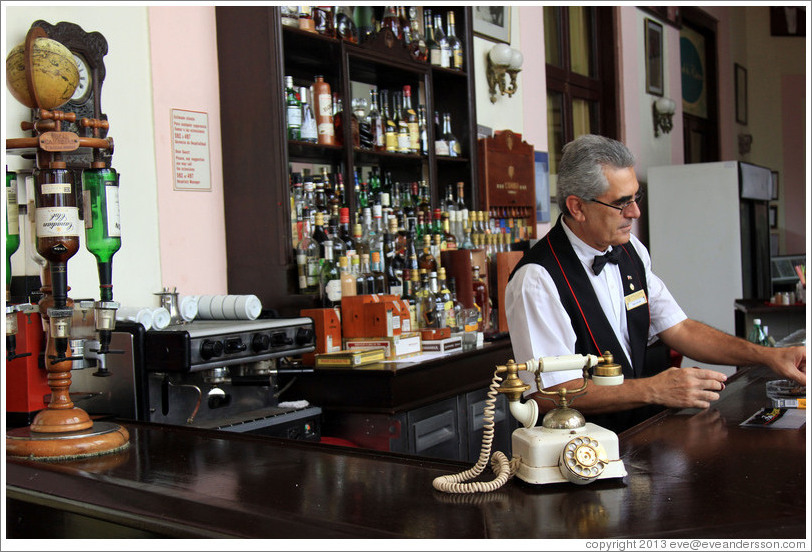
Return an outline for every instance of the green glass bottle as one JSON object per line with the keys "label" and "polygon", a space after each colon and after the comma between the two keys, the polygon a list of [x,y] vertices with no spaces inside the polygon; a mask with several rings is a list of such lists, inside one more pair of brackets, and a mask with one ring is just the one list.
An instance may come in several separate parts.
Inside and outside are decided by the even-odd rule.
{"label": "green glass bottle", "polygon": [[97,258],[101,296],[101,301],[112,301],[112,257],[121,248],[121,230],[119,210],[119,175],[114,169],[102,168],[85,170],[82,176],[86,247]]}
{"label": "green glass bottle", "polygon": [[6,227],[6,293],[8,297],[12,277],[11,266],[11,257],[17,250],[20,244],[18,206],[17,199],[17,189],[16,174],[6,168],[6,198],[7,202]]}

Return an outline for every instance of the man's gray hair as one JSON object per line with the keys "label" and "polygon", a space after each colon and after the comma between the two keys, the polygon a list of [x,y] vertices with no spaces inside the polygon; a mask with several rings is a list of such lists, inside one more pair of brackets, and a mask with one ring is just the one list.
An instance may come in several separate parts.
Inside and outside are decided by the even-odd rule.
{"label": "man's gray hair", "polygon": [[601,136],[590,134],[579,137],[565,145],[563,149],[563,154],[559,165],[557,185],[557,200],[560,211],[566,215],[570,214],[566,205],[567,196],[573,195],[588,200],[592,200],[606,192],[609,185],[603,171],[603,167],[620,168],[629,168],[634,166],[635,160],[630,150],[622,143],[616,140]]}

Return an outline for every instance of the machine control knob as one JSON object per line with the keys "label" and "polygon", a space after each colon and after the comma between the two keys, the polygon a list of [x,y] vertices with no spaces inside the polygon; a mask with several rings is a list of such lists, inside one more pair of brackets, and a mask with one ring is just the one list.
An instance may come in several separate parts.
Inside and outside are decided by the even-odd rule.
{"label": "machine control knob", "polygon": [[315,337],[315,331],[311,328],[303,328],[298,328],[296,335],[296,343],[301,346],[310,345],[314,343]]}
{"label": "machine control knob", "polygon": [[270,337],[266,334],[262,334],[258,333],[253,336],[252,341],[252,349],[255,353],[259,353],[263,351],[268,350],[270,346]]}
{"label": "machine control knob", "polygon": [[206,360],[221,356],[223,352],[223,343],[220,341],[204,340],[200,348],[200,354],[203,359]]}
{"label": "machine control knob", "polygon": [[275,347],[290,345],[294,342],[285,332],[277,332],[271,335],[271,344]]}

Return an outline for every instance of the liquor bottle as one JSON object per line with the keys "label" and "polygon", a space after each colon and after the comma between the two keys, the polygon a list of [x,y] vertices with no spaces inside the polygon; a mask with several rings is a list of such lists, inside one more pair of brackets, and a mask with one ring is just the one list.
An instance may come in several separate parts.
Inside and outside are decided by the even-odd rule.
{"label": "liquor bottle", "polygon": [[490,301],[487,286],[480,276],[480,267],[475,265],[472,269],[472,284],[473,298],[480,312],[480,316],[478,320],[478,331],[485,331],[490,319]]}
{"label": "liquor bottle", "polygon": [[417,245],[418,245],[416,233],[416,221],[413,217],[408,220],[408,235],[405,253],[406,267],[416,272],[419,268],[418,259],[418,250]]}
{"label": "liquor bottle", "polygon": [[395,37],[400,40],[402,39],[402,30],[396,7],[394,6],[386,6],[381,24],[381,30],[386,29],[391,30]]}
{"label": "liquor bottle", "polygon": [[370,91],[370,107],[368,115],[372,136],[372,146],[375,151],[382,151],[386,150],[384,121],[378,103],[378,91],[374,89]]}
{"label": "liquor bottle", "polygon": [[333,8],[330,6],[317,6],[313,8],[313,16],[315,28],[317,33],[334,39],[336,35],[334,24],[333,15]]}
{"label": "liquor bottle", "polygon": [[360,223],[353,226],[353,239],[355,246],[356,255],[361,255],[365,254],[369,255],[370,251],[369,246],[367,242],[363,237],[363,227]]}
{"label": "liquor bottle", "polygon": [[439,156],[449,156],[450,154],[448,141],[447,143],[443,129],[439,122],[439,114],[436,110],[434,115],[435,119],[434,124],[435,153]]}
{"label": "liquor bottle", "polygon": [[[457,250],[457,239],[454,233],[450,232],[450,214],[445,212],[442,216],[443,241],[445,244],[445,250]],[[452,212],[456,214],[456,211],[452,211]]]}
{"label": "liquor bottle", "polygon": [[417,316],[420,327],[425,329],[440,328],[440,322],[437,310],[437,299],[436,294],[432,291],[429,279],[429,271],[420,268],[420,287],[416,293],[418,300]]}
{"label": "liquor bottle", "polygon": [[343,103],[337,92],[332,92],[332,106],[333,112],[332,114],[334,130],[334,145],[341,146],[344,142],[344,120]]}
{"label": "liquor bottle", "polygon": [[[416,330],[418,329],[416,314],[417,310],[417,298],[415,294],[415,283],[412,276],[413,272],[409,269],[405,269],[402,274],[403,290],[401,297],[403,300],[407,302],[410,314],[410,325],[411,329]],[[417,273],[414,271],[414,277],[417,278]]]}
{"label": "liquor bottle", "polygon": [[428,51],[425,40],[419,29],[419,22],[417,18],[416,8],[410,5],[409,10],[410,37],[409,50],[410,54],[415,61],[426,62],[428,58]]}
{"label": "liquor bottle", "polygon": [[464,309],[462,303],[458,300],[456,290],[456,281],[454,277],[451,277],[447,279],[448,288],[451,294],[453,305],[455,324],[452,328],[452,331],[464,331],[465,327],[464,318]]}
{"label": "liquor bottle", "polygon": [[351,43],[358,43],[358,30],[352,14],[353,7],[344,5],[337,7],[336,20],[336,30],[337,36]]}
{"label": "liquor bottle", "polygon": [[450,65],[451,69],[462,70],[463,68],[463,51],[461,41],[456,37],[455,30],[455,26],[454,11],[447,11],[447,25],[448,29],[447,36],[451,54]]}
{"label": "liquor bottle", "polygon": [[347,256],[347,244],[339,237],[339,209],[337,205],[332,208],[332,213],[330,217],[330,222],[328,226],[328,233],[329,237],[332,242],[333,254],[333,259],[339,259],[343,256]]}
{"label": "liquor bottle", "polygon": [[765,333],[762,326],[762,322],[760,318],[753,319],[753,324],[749,334],[748,335],[748,341],[761,345],[765,344],[766,340]]}
{"label": "liquor bottle", "polygon": [[467,207],[465,202],[464,189],[464,182],[457,182],[457,210],[460,216],[460,222],[463,226],[467,221],[469,216]]}
{"label": "liquor bottle", "polygon": [[375,30],[374,28],[373,19],[374,15],[373,6],[364,4],[354,6],[353,17],[358,33],[358,43],[362,44],[370,39],[374,37]]}
{"label": "liquor bottle", "polygon": [[403,104],[402,93],[399,91],[395,91],[393,95],[394,99],[395,109],[394,107],[395,120],[397,127],[397,140],[396,151],[399,153],[410,153],[410,140],[408,123],[405,117],[405,114],[402,109]]}
{"label": "liquor bottle", "polygon": [[370,272],[373,276],[375,293],[380,294],[385,294],[389,292],[386,286],[386,277],[383,270],[381,259],[380,251],[374,251],[371,253]]}
{"label": "liquor bottle", "polygon": [[50,165],[58,168],[34,169],[34,180],[36,184],[36,210],[35,214],[36,226],[36,248],[39,254],[49,262],[52,281],[52,294],[57,308],[65,308],[67,301],[67,261],[79,250],[79,233],[80,225],[72,172],[64,167],[64,162],[55,162]]}
{"label": "liquor bottle", "polygon": [[460,249],[474,249],[474,244],[472,239],[470,221],[466,219],[464,223],[464,236],[462,241],[459,246]]}
{"label": "liquor bottle", "polygon": [[442,25],[442,15],[437,13],[434,17],[434,47],[431,51],[431,64],[437,66],[444,68],[450,68],[451,60],[451,49],[448,39],[443,30]]}
{"label": "liquor bottle", "polygon": [[298,272],[299,288],[300,293],[305,294],[314,294],[318,292],[319,259],[319,245],[316,241],[312,239],[310,226],[309,207],[305,207],[302,220],[302,238],[297,245],[296,254]]}
{"label": "liquor bottle", "polygon": [[341,207],[339,210],[339,218],[338,239],[344,243],[347,253],[351,251],[355,252],[355,244],[350,231],[349,222],[349,208],[345,207]]}
{"label": "liquor bottle", "polygon": [[429,196],[428,185],[425,180],[421,180],[418,184],[417,213],[422,213],[424,224],[430,220],[431,216],[431,200]]}
{"label": "liquor bottle", "polygon": [[378,292],[375,283],[375,278],[371,271],[370,264],[370,258],[369,254],[362,254],[360,257],[360,274],[357,281],[357,295],[374,294]]}
{"label": "liquor bottle", "polygon": [[390,152],[396,152],[398,143],[397,138],[398,130],[397,123],[392,105],[394,102],[394,93],[392,99],[391,103],[388,90],[380,90],[384,121],[385,143],[385,151]]}
{"label": "liquor bottle", "polygon": [[338,268],[333,260],[333,249],[331,240],[325,241],[325,256],[322,260],[319,276],[319,284],[320,306],[324,308],[334,307],[340,305],[341,297],[341,276]]}
{"label": "liquor bottle", "polygon": [[312,106],[307,100],[308,88],[306,87],[300,87],[299,92],[301,100],[302,98],[301,117],[300,140],[315,144],[318,140],[318,131],[315,117]]}
{"label": "liquor bottle", "polygon": [[100,301],[112,301],[112,257],[121,248],[121,228],[119,212],[119,174],[112,168],[99,168],[97,169],[87,169],[82,172],[83,192],[83,204],[85,227],[86,248],[93,254],[97,261],[101,294]]}
{"label": "liquor bottle", "polygon": [[300,29],[305,31],[312,32],[316,33],[315,23],[313,17],[313,9],[311,6],[303,5],[298,5],[299,12],[298,23]]}
{"label": "liquor bottle", "polygon": [[316,120],[318,132],[318,143],[321,145],[335,145],[335,133],[332,112],[332,97],[329,83],[325,82],[323,75],[316,75],[313,87],[313,96],[316,109]]}
{"label": "liquor bottle", "polygon": [[382,260],[384,264],[384,271],[388,274],[391,270],[399,279],[399,274],[405,265],[405,260],[398,255],[398,248],[396,239],[398,234],[397,226],[398,226],[397,220],[394,216],[390,216],[388,220],[382,236]]}
{"label": "liquor bottle", "polygon": [[418,108],[418,125],[419,131],[420,153],[423,155],[428,155],[428,148],[429,140],[427,130],[425,106],[421,105]]}
{"label": "liquor bottle", "polygon": [[360,139],[360,147],[371,150],[373,147],[373,137],[370,118],[369,116],[368,101],[364,98],[353,98],[352,100],[353,112],[358,122],[359,135]]}
{"label": "liquor bottle", "polygon": [[429,274],[429,288],[433,296],[435,316],[438,328],[446,328],[447,326],[446,301],[440,291],[438,280],[438,272],[432,270]]}
{"label": "liquor bottle", "polygon": [[314,177],[315,184],[314,199],[314,205],[316,212],[322,213],[322,214],[326,212],[327,201],[326,196],[324,189],[324,184],[323,177],[317,177]]}
{"label": "liquor bottle", "polygon": [[317,211],[315,214],[315,226],[313,231],[312,238],[319,246],[319,259],[325,259],[325,242],[329,241],[329,237],[325,231],[323,225],[324,221],[324,217],[323,213]]}
{"label": "liquor bottle", "polygon": [[302,113],[302,104],[293,82],[293,76],[285,76],[285,83],[287,138],[290,140],[301,140]]}
{"label": "liquor bottle", "polygon": [[12,276],[11,263],[10,259],[19,247],[20,242],[19,227],[19,212],[17,200],[17,186],[16,173],[9,171],[6,166],[6,275],[6,295],[7,301],[9,296]]}
{"label": "liquor bottle", "polygon": [[378,204],[372,206],[372,220],[369,228],[368,237],[371,255],[376,251],[380,254],[382,254],[383,248],[383,236],[385,228],[383,227],[382,218],[382,206]]}
{"label": "liquor bottle", "polygon": [[341,295],[342,299],[346,297],[357,295],[356,283],[356,279],[353,275],[349,265],[349,260],[347,256],[343,256],[339,258],[339,267],[341,287]]}
{"label": "liquor bottle", "polygon": [[431,253],[432,243],[431,245],[432,240],[430,235],[423,235],[423,250],[418,259],[418,267],[421,269],[425,269],[428,271],[437,271],[437,262],[436,257]]}
{"label": "liquor bottle", "polygon": [[408,46],[411,41],[411,28],[406,12],[406,6],[398,6],[397,10],[400,29],[400,37],[404,44]]}
{"label": "liquor bottle", "polygon": [[361,180],[359,192],[356,197],[357,202],[360,209],[368,208],[370,204],[368,186],[368,182]]}
{"label": "liquor bottle", "polygon": [[369,183],[369,202],[372,204],[376,204],[380,205],[381,183],[380,175],[378,173],[378,167],[374,166],[370,168]]}
{"label": "liquor bottle", "polygon": [[420,133],[418,117],[413,107],[411,99],[411,86],[406,84],[403,88],[403,109],[409,136],[409,153],[420,153],[421,149],[420,142]]}
{"label": "liquor bottle", "polygon": [[365,280],[361,279],[361,272],[360,268],[361,258],[359,255],[353,255],[350,260],[351,268],[351,272],[353,280],[353,284],[355,287],[355,295],[359,295],[368,294],[367,288]]}
{"label": "liquor bottle", "polygon": [[452,157],[458,157],[462,154],[460,144],[456,137],[451,130],[451,117],[450,113],[445,113],[443,119],[444,123],[443,132],[443,139],[448,146],[448,155]]}
{"label": "liquor bottle", "polygon": [[444,326],[450,328],[452,332],[458,331],[454,301],[450,290],[447,283],[446,270],[444,267],[439,267],[437,273],[438,293],[442,300],[445,322]]}
{"label": "liquor bottle", "polygon": [[435,42],[432,14],[431,9],[424,7],[423,11],[425,40],[427,56],[427,60],[430,64],[435,65],[433,56],[438,55],[439,60],[439,54],[435,54],[434,51],[439,49],[439,45]]}

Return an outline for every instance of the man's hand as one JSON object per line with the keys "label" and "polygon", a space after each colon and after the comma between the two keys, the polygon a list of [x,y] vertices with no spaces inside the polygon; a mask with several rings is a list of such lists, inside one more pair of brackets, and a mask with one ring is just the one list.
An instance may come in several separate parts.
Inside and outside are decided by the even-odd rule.
{"label": "man's hand", "polygon": [[727,376],[720,372],[696,368],[678,368],[672,367],[657,375],[645,380],[649,385],[651,402],[673,408],[708,408],[712,402],[719,399],[719,392],[723,389]]}
{"label": "man's hand", "polygon": [[776,373],[783,377],[794,381],[802,385],[806,386],[805,361],[806,354],[805,347],[770,348],[764,353],[767,357],[764,362],[769,367]]}

